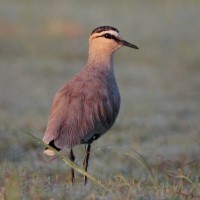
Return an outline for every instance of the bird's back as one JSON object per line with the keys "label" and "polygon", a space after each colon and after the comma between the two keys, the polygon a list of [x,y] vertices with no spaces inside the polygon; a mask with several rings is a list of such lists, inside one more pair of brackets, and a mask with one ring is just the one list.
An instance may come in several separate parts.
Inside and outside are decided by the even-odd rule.
{"label": "bird's back", "polygon": [[49,144],[49,143],[53,141],[53,144],[56,148],[61,149],[65,146],[71,147],[78,144],[85,143],[90,143],[96,139],[108,130],[112,126],[115,121],[119,111],[120,105],[120,97],[118,88],[113,71],[111,70],[101,70],[97,68],[92,69],[85,68],[77,74],[62,87],[55,95],[47,127],[43,141]]}

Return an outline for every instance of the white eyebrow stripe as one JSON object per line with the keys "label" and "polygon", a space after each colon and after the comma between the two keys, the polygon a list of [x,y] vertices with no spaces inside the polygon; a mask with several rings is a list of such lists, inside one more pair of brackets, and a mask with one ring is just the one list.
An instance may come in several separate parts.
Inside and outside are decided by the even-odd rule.
{"label": "white eyebrow stripe", "polygon": [[111,30],[107,30],[109,31],[103,31],[99,33],[95,33],[91,36],[96,37],[98,37],[103,35],[107,33],[115,36],[118,38],[119,37],[121,37],[120,33],[116,33],[118,32]]}

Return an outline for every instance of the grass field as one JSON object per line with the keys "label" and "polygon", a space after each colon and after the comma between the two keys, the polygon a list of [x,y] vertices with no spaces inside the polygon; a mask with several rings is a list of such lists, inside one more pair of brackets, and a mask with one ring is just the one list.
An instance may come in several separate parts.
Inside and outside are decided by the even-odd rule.
{"label": "grass field", "polygon": [[[82,1],[62,0],[58,1],[46,0],[41,1],[25,0],[1,0],[0,5],[0,199],[44,199],[127,200],[157,199],[170,200],[200,199],[200,62],[200,1],[195,0],[141,1],[131,0],[119,1]],[[84,66],[87,61],[88,37],[92,30],[101,25],[110,25],[118,27],[125,39],[140,47],[138,51],[126,48],[120,49],[114,56],[115,71],[122,98],[120,114],[114,126],[108,133],[93,144],[89,172],[99,179],[106,189],[91,181],[84,188],[82,175],[76,173],[76,185],[72,188],[69,181],[70,175],[70,168],[59,158],[50,162],[42,153],[44,147],[20,129],[24,129],[40,139],[43,137],[53,97],[57,89]],[[84,153],[84,146],[75,147],[76,163],[82,165]]]}

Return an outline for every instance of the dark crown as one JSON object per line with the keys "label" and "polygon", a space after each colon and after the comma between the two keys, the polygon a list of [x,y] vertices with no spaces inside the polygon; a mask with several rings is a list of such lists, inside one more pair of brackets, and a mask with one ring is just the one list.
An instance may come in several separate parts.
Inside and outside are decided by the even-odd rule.
{"label": "dark crown", "polygon": [[119,33],[118,29],[115,28],[111,26],[101,26],[96,28],[92,31],[91,35],[95,33],[99,33],[103,31],[107,31],[112,30],[117,32],[118,33]]}

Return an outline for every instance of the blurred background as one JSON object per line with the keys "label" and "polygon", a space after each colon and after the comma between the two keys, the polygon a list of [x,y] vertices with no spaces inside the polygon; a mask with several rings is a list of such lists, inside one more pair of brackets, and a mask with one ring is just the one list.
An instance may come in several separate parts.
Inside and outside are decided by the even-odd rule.
{"label": "blurred background", "polygon": [[[58,159],[48,165],[43,162],[42,147],[20,130],[21,127],[39,138],[43,137],[53,97],[58,88],[86,64],[88,52],[88,38],[93,29],[102,25],[111,25],[118,28],[125,39],[140,47],[138,51],[127,48],[121,49],[114,55],[115,71],[122,98],[120,114],[114,127],[104,136],[93,144],[89,170],[102,178],[110,178],[116,173],[121,173],[125,176],[132,174],[136,177],[140,175],[140,170],[135,161],[126,156],[125,153],[133,148],[144,156],[152,163],[172,161],[176,160],[182,164],[194,160],[199,163],[200,143],[200,54],[200,1],[196,0],[141,1],[133,0],[116,1],[64,0],[55,1],[51,0],[36,1],[30,0],[0,0],[0,162],[13,167],[20,173],[41,170],[46,174],[66,174],[66,166]],[[75,148],[78,164],[82,164],[84,146]]]}

